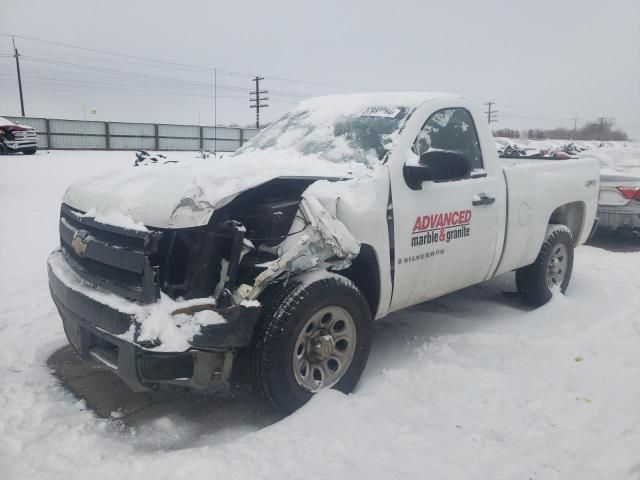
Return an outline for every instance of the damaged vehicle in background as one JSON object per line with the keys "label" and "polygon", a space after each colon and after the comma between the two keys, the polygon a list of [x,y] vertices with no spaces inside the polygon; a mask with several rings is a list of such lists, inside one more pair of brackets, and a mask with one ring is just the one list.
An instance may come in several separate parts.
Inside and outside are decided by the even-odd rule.
{"label": "damaged vehicle in background", "polygon": [[528,304],[541,305],[551,298],[553,289],[566,290],[571,276],[574,247],[586,241],[595,219],[599,180],[597,161],[583,160],[519,162],[511,164],[500,160],[482,110],[475,102],[460,96],[424,93],[389,93],[322,97],[306,100],[235,153],[222,159],[137,168],[71,185],[64,196],[60,219],[61,247],[48,258],[49,285],[69,341],[83,357],[93,357],[110,368],[135,392],[165,388],[231,395],[253,385],[273,406],[290,413],[326,387],[352,392],[365,367],[371,346],[372,320],[516,269],[517,289]]}
{"label": "damaged vehicle in background", "polygon": [[37,138],[35,129],[29,126],[16,124],[4,117],[0,117],[0,154],[13,153],[23,153],[27,155],[35,154],[37,150]]}
{"label": "damaged vehicle in background", "polygon": [[601,181],[599,203],[597,212],[598,220],[598,229],[602,230],[640,238],[640,176],[629,173],[621,172],[606,167],[601,170]]}

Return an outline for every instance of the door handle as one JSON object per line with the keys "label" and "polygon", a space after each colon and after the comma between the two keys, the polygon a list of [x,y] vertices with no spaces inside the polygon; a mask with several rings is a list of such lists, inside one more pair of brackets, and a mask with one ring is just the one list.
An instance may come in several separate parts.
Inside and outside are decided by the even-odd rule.
{"label": "door handle", "polygon": [[476,206],[479,205],[489,205],[495,202],[495,197],[493,197],[489,196],[484,193],[479,194],[475,195],[472,201],[472,205]]}

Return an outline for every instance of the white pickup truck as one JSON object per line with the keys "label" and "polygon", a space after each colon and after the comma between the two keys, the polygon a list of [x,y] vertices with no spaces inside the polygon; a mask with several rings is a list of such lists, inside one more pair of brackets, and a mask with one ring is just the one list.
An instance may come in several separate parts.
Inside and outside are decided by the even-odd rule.
{"label": "white pickup truck", "polygon": [[306,100],[235,153],[224,158],[139,167],[72,185],[64,196],[60,221],[60,247],[48,259],[50,287],[69,341],[83,357],[91,356],[110,367],[135,391],[151,391],[161,387],[230,395],[251,384],[271,403],[284,411],[294,411],[320,389],[333,387],[346,392],[353,390],[366,364],[370,346],[372,321],[399,310],[515,270],[518,289],[525,301],[538,306],[549,300],[554,289],[565,291],[571,277],[574,247],[586,241],[594,224],[599,190],[599,165],[593,160],[509,164],[498,158],[490,129],[477,103],[460,96],[426,93],[388,93],[323,97]]}

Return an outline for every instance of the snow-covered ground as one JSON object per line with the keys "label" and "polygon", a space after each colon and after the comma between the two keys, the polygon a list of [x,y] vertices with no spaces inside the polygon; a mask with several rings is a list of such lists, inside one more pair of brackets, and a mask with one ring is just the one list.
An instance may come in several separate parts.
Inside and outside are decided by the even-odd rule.
{"label": "snow-covered ground", "polygon": [[[126,429],[120,420],[101,420],[53,378],[46,364],[48,356],[66,344],[61,323],[49,297],[44,258],[56,244],[59,201],[67,184],[83,177],[132,166],[132,152],[50,152],[30,156],[0,156],[0,477],[10,479],[135,478],[343,478],[528,479],[640,479],[640,253],[615,253],[587,246],[578,249],[570,291],[539,310],[526,310],[513,295],[513,278],[509,275],[394,315],[377,323],[371,361],[355,394],[347,396],[334,391],[324,392],[295,414],[259,431],[250,424],[206,433],[174,414],[151,421],[147,428]],[[168,153],[171,159],[194,157],[194,153]],[[612,158],[629,158],[613,152],[617,147],[607,150]]]}

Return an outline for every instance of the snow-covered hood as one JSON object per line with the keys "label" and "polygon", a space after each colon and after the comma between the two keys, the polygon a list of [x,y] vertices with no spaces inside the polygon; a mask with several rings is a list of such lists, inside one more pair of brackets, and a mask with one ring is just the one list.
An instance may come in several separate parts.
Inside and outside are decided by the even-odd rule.
{"label": "snow-covered hood", "polygon": [[202,159],[174,164],[132,167],[128,170],[79,182],[69,186],[62,201],[73,208],[86,212],[101,222],[120,225],[126,228],[142,228],[146,226],[160,228],[182,228],[206,225],[215,209],[223,206],[241,193],[278,177],[349,178],[371,175],[376,168],[356,163],[336,163],[309,156],[294,155],[287,151],[255,151],[247,154],[218,159]]}

